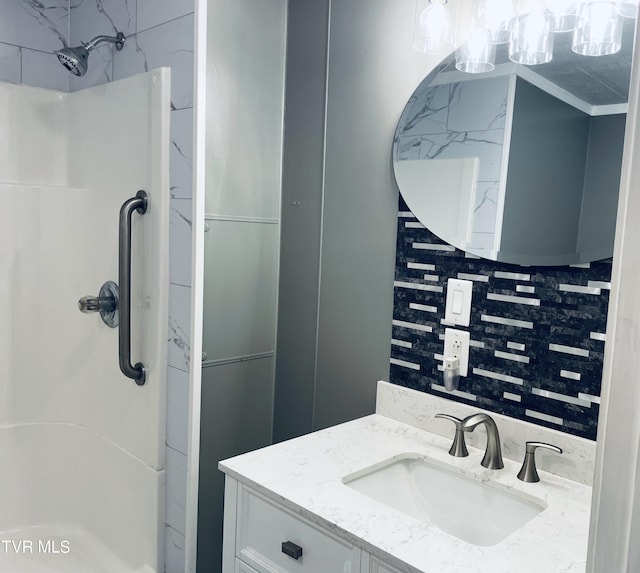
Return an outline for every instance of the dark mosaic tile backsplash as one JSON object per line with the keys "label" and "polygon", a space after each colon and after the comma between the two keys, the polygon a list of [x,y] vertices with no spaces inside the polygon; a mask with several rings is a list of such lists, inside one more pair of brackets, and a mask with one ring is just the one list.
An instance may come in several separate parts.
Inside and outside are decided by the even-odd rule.
{"label": "dark mosaic tile backsplash", "polygon": [[[395,281],[393,340],[391,350],[391,382],[594,440],[596,435],[600,398],[605,332],[611,280],[611,260],[570,267],[523,267],[473,258],[445,243],[420,225],[400,198]],[[470,332],[471,340],[468,377],[460,378],[459,389],[454,393],[445,392],[441,370],[445,325],[440,323],[444,316],[447,281],[450,277],[473,280],[473,295],[470,327],[457,327]],[[438,250],[428,245],[442,245],[452,250]]]}

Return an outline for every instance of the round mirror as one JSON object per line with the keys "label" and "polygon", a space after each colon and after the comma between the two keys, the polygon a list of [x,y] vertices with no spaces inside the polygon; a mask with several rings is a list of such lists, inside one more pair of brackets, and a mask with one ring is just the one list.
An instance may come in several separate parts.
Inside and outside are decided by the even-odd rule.
{"label": "round mirror", "polygon": [[495,71],[483,74],[457,72],[453,55],[444,60],[417,88],[402,113],[393,141],[393,164],[396,180],[406,205],[426,228],[448,243],[464,251],[491,260],[524,265],[563,265],[584,263],[612,257],[634,33],[633,20],[625,23],[622,50],[614,55],[598,57],[578,56],[571,51],[572,34],[557,34],[551,63],[529,67],[509,62],[507,46],[498,46]]}

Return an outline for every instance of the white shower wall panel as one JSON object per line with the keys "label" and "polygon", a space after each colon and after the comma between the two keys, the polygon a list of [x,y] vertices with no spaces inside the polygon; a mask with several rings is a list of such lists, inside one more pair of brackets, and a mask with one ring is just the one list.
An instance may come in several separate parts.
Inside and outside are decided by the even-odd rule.
{"label": "white shower wall panel", "polygon": [[[11,560],[4,554],[0,570],[21,573],[36,571],[144,573],[163,570],[165,392],[167,355],[170,71],[162,69],[103,86],[68,94],[0,83],[0,104],[12,120],[0,123],[0,398],[0,453],[4,461],[0,490],[12,494],[0,513],[0,536],[38,534],[71,539],[76,547],[66,561]],[[146,385],[138,386],[120,372],[118,364],[118,331],[103,324],[98,314],[81,314],[76,303],[81,296],[95,295],[106,280],[118,281],[118,216],[121,205],[141,188],[150,195],[147,214],[133,214],[132,291],[132,362],[142,361],[150,371]]]}

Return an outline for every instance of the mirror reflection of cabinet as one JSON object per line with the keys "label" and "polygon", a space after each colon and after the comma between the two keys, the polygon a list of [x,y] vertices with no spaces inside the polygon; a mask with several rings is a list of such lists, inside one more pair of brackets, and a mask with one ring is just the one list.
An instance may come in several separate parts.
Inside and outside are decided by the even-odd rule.
{"label": "mirror reflection of cabinet", "polygon": [[434,233],[451,244],[466,251],[492,260],[529,265],[556,265],[573,264],[606,258],[612,255],[626,113],[592,116],[512,73],[496,77],[458,81],[446,80],[450,74],[444,73],[424,81],[407,105],[400,121],[394,144],[394,169],[402,196],[418,219]]}

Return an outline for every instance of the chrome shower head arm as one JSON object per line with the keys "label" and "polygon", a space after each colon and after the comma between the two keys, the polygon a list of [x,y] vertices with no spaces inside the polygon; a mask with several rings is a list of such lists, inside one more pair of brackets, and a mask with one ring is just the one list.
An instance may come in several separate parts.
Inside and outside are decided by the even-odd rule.
{"label": "chrome shower head arm", "polygon": [[122,50],[125,42],[125,37],[123,33],[119,32],[115,37],[111,36],[101,35],[94,38],[90,41],[86,43],[83,43],[83,45],[88,51],[92,50],[102,43],[113,43],[118,51]]}

